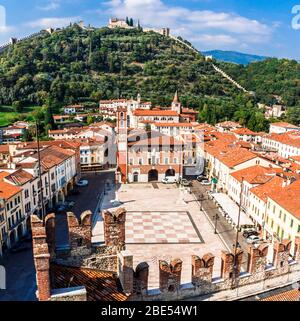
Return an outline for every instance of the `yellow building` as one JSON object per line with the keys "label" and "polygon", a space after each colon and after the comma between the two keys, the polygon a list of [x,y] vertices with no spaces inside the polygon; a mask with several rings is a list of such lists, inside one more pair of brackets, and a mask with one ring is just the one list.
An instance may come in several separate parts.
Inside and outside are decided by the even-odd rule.
{"label": "yellow building", "polygon": [[268,197],[266,214],[266,223],[271,230],[273,231],[273,235],[280,240],[285,239],[290,239],[292,242],[292,253],[293,251],[295,242],[295,238],[300,236],[300,180],[299,180],[285,187],[273,191]]}

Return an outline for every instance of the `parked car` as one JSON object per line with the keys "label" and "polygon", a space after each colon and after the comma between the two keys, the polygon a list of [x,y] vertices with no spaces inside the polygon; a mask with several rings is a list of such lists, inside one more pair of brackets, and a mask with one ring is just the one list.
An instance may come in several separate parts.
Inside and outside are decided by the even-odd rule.
{"label": "parked car", "polygon": [[204,186],[210,186],[211,184],[212,183],[208,180],[206,179],[202,181],[201,182],[200,184]]}
{"label": "parked car", "polygon": [[208,179],[206,178],[208,177],[206,177],[202,175],[201,175],[197,177],[197,181],[201,182]]}
{"label": "parked car", "polygon": [[162,183],[165,184],[173,184],[177,182],[177,180],[175,176],[171,176],[167,177],[166,176],[163,180],[162,178]]}
{"label": "parked car", "polygon": [[255,244],[259,242],[260,240],[260,238],[256,235],[252,235],[248,237],[246,241],[247,241],[247,243],[251,244]]}
{"label": "parked car", "polygon": [[245,238],[249,238],[250,236],[254,235],[258,236],[260,234],[256,231],[257,230],[253,228],[251,229],[247,229],[243,231],[243,235]]}
{"label": "parked car", "polygon": [[191,182],[186,179],[181,179],[180,182],[181,185],[187,187],[191,186],[192,185]]}
{"label": "parked car", "polygon": [[75,186],[83,187],[88,186],[89,183],[88,180],[81,180],[75,184],[77,185]]}
{"label": "parked car", "polygon": [[111,200],[110,202],[113,207],[117,207],[123,205],[123,202],[122,202],[118,200]]}

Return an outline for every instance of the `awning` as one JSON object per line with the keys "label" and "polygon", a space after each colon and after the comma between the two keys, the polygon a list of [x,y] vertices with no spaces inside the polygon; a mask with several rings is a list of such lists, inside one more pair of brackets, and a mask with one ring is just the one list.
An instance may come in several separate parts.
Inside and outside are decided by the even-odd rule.
{"label": "awning", "polygon": [[[237,204],[227,195],[223,193],[212,193],[211,195],[216,201],[220,206],[228,215],[232,220],[232,222],[236,225],[238,224],[239,208]],[[247,225],[253,226],[254,224],[248,216],[242,211],[241,210],[240,219],[240,226]]]}

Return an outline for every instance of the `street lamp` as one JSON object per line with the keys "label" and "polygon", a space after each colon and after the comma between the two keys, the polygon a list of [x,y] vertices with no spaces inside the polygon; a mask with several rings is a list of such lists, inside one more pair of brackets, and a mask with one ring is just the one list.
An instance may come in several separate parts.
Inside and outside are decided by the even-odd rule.
{"label": "street lamp", "polygon": [[217,223],[219,219],[220,218],[218,214],[217,214],[213,216],[213,218],[215,221],[215,227],[214,234],[217,234]]}

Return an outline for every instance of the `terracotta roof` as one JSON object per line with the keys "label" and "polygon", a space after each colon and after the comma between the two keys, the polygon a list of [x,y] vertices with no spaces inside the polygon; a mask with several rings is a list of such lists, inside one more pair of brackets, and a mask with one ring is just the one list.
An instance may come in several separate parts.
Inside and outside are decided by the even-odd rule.
{"label": "terracotta roof", "polygon": [[100,100],[100,104],[106,104],[113,103],[117,102],[115,103],[122,102],[126,102],[130,100],[123,99],[119,99],[117,100]]}
{"label": "terracotta roof", "polygon": [[252,131],[247,128],[238,128],[238,129],[231,131],[234,133],[238,135],[258,135],[258,134]]}
{"label": "terracotta roof", "polygon": [[51,287],[57,289],[70,287],[85,286],[87,293],[87,301],[126,301],[128,298],[123,292],[119,281],[117,277],[114,273],[85,268],[66,267],[66,266],[57,265],[51,264],[51,272],[54,281]]}
{"label": "terracotta roof", "polygon": [[29,173],[21,169],[20,169],[6,177],[6,179],[19,186],[25,184],[33,179],[33,176]]}
{"label": "terracotta roof", "polygon": [[267,199],[268,195],[274,191],[276,191],[280,192],[282,188],[284,180],[283,178],[276,176],[274,176],[274,177],[264,184],[251,188],[250,191],[259,198],[265,203],[267,202]]}
{"label": "terracotta roof", "polygon": [[182,142],[175,138],[170,136],[160,136],[158,137],[151,137],[153,138],[142,139],[138,141],[132,141],[128,142],[128,146],[135,146],[133,145],[140,146],[159,146],[157,145],[165,146],[178,145],[182,145]]}
{"label": "terracotta roof", "polygon": [[242,181],[242,177],[243,179],[251,184],[263,184],[267,182],[273,178],[279,171],[282,172],[282,169],[276,170],[278,169],[264,167],[259,165],[255,165],[232,173],[230,175],[240,182]]}
{"label": "terracotta roof", "polygon": [[240,128],[242,127],[239,123],[231,121],[223,121],[225,122],[221,122],[215,125],[218,127],[233,128],[235,127]]}
{"label": "terracotta roof", "polygon": [[[49,146],[44,149],[40,151],[40,153],[41,163],[44,170],[47,170],[61,163],[72,156],[75,155],[75,152],[70,150],[64,149],[57,146]],[[38,158],[37,153],[31,156],[32,157],[37,159]]]}
{"label": "terracotta roof", "polygon": [[153,124],[157,127],[194,127],[194,125],[190,123],[175,123],[171,122],[173,123],[155,123]]}
{"label": "terracotta roof", "polygon": [[300,135],[299,131],[294,131],[292,132],[288,132],[280,134],[273,133],[265,136],[264,137],[268,139],[276,141],[283,144],[295,147],[300,148]]}
{"label": "terracotta roof", "polygon": [[213,156],[228,167],[233,167],[255,158],[259,156],[249,151],[248,150],[232,144],[231,145],[226,142],[216,140],[218,141],[212,141],[205,143],[205,151]]}
{"label": "terracotta roof", "polygon": [[7,145],[0,145],[0,153],[7,154],[9,154],[9,146]]}
{"label": "terracotta roof", "polygon": [[269,197],[283,208],[293,215],[299,219],[300,219],[300,180],[298,180],[283,188],[279,194],[278,191],[274,191],[270,193]]}
{"label": "terracotta roof", "polygon": [[270,296],[266,298],[261,299],[260,301],[299,301],[300,299],[300,291],[297,289],[293,289],[281,293]]}
{"label": "terracotta roof", "polygon": [[7,200],[9,199],[18,193],[22,191],[22,189],[16,186],[11,184],[4,181],[5,178],[10,175],[9,173],[5,172],[0,172],[0,198]]}
{"label": "terracotta roof", "polygon": [[295,129],[299,128],[299,127],[289,123],[285,122],[275,122],[277,123],[272,123],[271,126],[281,127],[286,128],[297,128]]}
{"label": "terracotta roof", "polygon": [[182,108],[181,112],[183,113],[181,114],[198,114],[198,111],[196,111],[190,108]]}
{"label": "terracotta roof", "polygon": [[133,114],[136,116],[179,116],[179,115],[176,111],[168,110],[152,110],[136,109]]}

